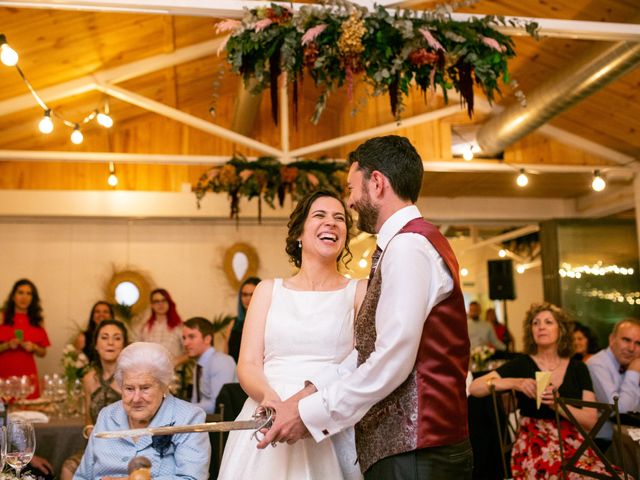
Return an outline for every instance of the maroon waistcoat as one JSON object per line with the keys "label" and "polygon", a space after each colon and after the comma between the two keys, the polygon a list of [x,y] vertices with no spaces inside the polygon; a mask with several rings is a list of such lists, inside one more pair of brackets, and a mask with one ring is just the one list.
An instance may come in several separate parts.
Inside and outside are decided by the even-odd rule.
{"label": "maroon waistcoat", "polygon": [[[453,280],[453,289],[448,297],[433,307],[426,319],[420,335],[420,344],[413,370],[400,386],[388,396],[373,406],[356,426],[356,445],[361,468],[363,472],[380,459],[417,449],[455,444],[468,438],[466,383],[470,348],[465,307],[459,280],[457,261],[447,241],[437,228],[419,217],[407,223],[397,234],[414,233],[424,236],[433,246],[443,259]],[[375,349],[376,334],[375,315],[380,293],[383,273],[381,268],[377,268],[372,278],[355,323],[356,348],[358,352],[358,365],[364,363]],[[391,318],[380,321],[400,322],[402,318]],[[411,265],[406,265],[407,269],[416,268]]]}

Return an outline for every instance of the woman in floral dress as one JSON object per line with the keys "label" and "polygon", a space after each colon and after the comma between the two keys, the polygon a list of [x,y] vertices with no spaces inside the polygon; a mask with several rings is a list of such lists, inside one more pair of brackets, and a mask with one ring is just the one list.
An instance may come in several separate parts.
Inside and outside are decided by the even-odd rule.
{"label": "woman in floral dress", "polygon": [[[595,401],[592,383],[588,370],[583,362],[570,359],[573,352],[572,328],[566,313],[555,305],[544,303],[532,305],[526,316],[524,324],[524,350],[526,354],[473,381],[470,390],[471,395],[481,397],[489,395],[491,386],[498,392],[515,389],[521,416],[521,424],[511,458],[512,478],[517,479],[562,479],[560,448],[553,395],[553,390],[557,388],[561,397]],[[571,457],[584,440],[575,427],[566,418],[565,412],[560,409],[564,459]],[[597,422],[597,411],[592,408],[577,408],[569,406],[571,413],[587,431]],[[605,473],[605,467],[589,448],[581,457],[577,466],[590,471]],[[535,376],[537,371],[550,372],[550,383],[541,396],[541,407],[536,407],[536,385]],[[582,478],[579,474],[571,473],[568,478],[574,480]]]}

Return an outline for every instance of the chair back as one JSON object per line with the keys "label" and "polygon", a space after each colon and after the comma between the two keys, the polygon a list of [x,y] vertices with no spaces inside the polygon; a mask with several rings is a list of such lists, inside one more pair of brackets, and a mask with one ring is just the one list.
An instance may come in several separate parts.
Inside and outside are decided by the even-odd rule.
{"label": "chair back", "polygon": [[509,390],[500,392],[496,392],[495,388],[492,384],[490,387],[499,442],[503,471],[503,478],[507,479],[511,478],[510,460],[511,451],[515,443],[520,425],[520,421],[517,402],[517,398],[514,390]]}
{"label": "chair back", "polygon": [[[224,432],[210,432],[209,434],[212,450],[212,462],[216,459],[218,468],[221,464],[225,442]],[[206,419],[206,423],[219,422],[224,421],[224,404],[219,404],[215,414],[207,414]]]}
{"label": "chair back", "polygon": [[[600,448],[595,441],[596,436],[607,421],[613,417],[617,426],[614,433],[614,439],[617,443],[620,451],[622,451],[621,425],[618,404],[618,398],[614,397],[614,404],[560,397],[557,388],[554,392],[554,400],[560,448],[561,465],[563,477],[566,480],[570,471],[585,477],[594,478],[603,480],[628,478],[624,464],[624,456],[622,465],[624,473],[617,472],[611,462]],[[568,421],[574,426],[585,440],[571,457],[565,459],[563,445],[560,409],[564,412]],[[580,408],[595,408],[600,416],[594,426],[588,431],[578,422],[568,406]],[[594,472],[586,470],[577,466],[578,461],[589,447],[604,464],[607,473]]]}

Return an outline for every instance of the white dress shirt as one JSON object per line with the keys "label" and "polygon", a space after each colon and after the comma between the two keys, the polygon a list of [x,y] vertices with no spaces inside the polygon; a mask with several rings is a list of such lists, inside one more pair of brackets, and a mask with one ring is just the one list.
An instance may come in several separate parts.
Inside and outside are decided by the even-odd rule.
{"label": "white dress shirt", "polygon": [[410,221],[422,217],[416,206],[412,205],[395,212],[381,227],[377,242],[384,253],[377,268],[382,268],[381,292],[376,311],[376,327],[377,335],[375,350],[363,364],[356,368],[357,354],[355,349],[336,370],[326,371],[323,376],[310,379],[319,391],[298,402],[301,419],[317,442],[357,423],[371,407],[393,392],[410,375],[415,363],[425,320],[432,308],[446,298],[453,289],[453,280],[443,260],[429,241],[422,235],[411,233],[393,236]]}

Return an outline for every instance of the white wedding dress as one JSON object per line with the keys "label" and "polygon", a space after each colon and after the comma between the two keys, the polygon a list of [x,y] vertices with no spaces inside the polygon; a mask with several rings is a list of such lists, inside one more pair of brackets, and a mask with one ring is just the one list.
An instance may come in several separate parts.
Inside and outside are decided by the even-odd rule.
{"label": "white wedding dress", "polygon": [[[343,289],[335,291],[296,291],[284,287],[281,279],[275,279],[270,309],[267,315],[265,329],[264,373],[271,386],[283,400],[295,394],[313,374],[341,362],[353,349],[354,301],[357,281],[353,280]],[[232,431],[228,437],[218,479],[229,480],[260,479],[320,480],[359,479],[361,475],[357,464],[353,428],[316,443],[311,437],[292,444],[280,443],[275,447],[258,450],[251,431]],[[237,419],[249,419],[259,405],[249,397]]]}

